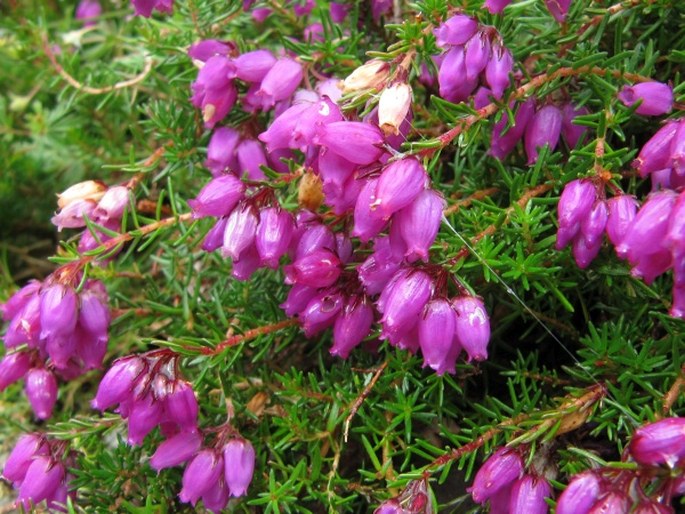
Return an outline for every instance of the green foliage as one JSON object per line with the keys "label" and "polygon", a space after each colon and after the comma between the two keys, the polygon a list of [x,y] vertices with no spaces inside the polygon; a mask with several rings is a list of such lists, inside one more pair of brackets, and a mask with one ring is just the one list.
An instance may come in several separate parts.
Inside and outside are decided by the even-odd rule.
{"label": "green foliage", "polygon": [[[130,236],[115,259],[106,263],[108,248],[89,253],[106,264],[87,268],[90,275],[106,282],[115,316],[106,360],[165,346],[181,354],[183,371],[200,400],[200,425],[219,426],[232,411],[232,423],[257,449],[257,466],[248,497],[234,504],[237,512],[365,512],[426,473],[441,512],[467,512],[475,508],[464,489],[491,448],[512,441],[555,451],[558,487],[594,462],[616,462],[635,428],[660,416],[685,413],[682,395],[663,413],[664,397],[684,367],[685,322],[667,317],[672,279],[666,274],[649,286],[633,277],[607,244],[587,270],[577,268],[569,250],[555,251],[556,203],[564,184],[602,169],[612,174],[613,185],[642,198],[650,188],[629,169],[640,146],[659,128],[660,119],[640,117],[616,100],[616,93],[633,73],[673,84],[679,101],[685,97],[680,75],[685,57],[685,12],[682,3],[664,0],[627,2],[612,15],[589,0],[575,0],[566,25],[556,24],[540,1],[516,1],[499,17],[481,10],[481,0],[399,2],[406,16],[379,24],[373,22],[368,1],[355,2],[344,25],[332,23],[325,1],[319,0],[310,20],[323,24],[324,42],[302,42],[301,34],[308,21],[275,1],[258,2],[276,10],[263,25],[256,25],[237,0],[177,0],[173,16],[131,17],[128,2],[103,1],[105,15],[92,30],[74,20],[71,2],[0,5],[0,202],[0,298],[5,299],[30,278],[43,278],[59,265],[79,258],[74,230],[56,235],[48,220],[56,208],[53,196],[78,180],[101,179],[109,185],[140,177],[136,197],[152,207],[130,206],[121,229]],[[284,320],[280,306],[287,293],[281,273],[261,269],[248,283],[230,279],[231,263],[199,248],[211,224],[206,220],[172,222],[148,232],[142,227],[189,211],[186,200],[194,197],[210,176],[203,167],[209,135],[188,96],[197,71],[186,54],[189,43],[209,38],[235,41],[240,50],[287,48],[308,66],[341,78],[371,57],[389,60],[414,51],[410,75],[415,91],[414,131],[402,150],[423,155],[434,184],[452,207],[431,256],[486,302],[493,324],[489,361],[459,364],[455,375],[438,376],[422,367],[421,357],[370,342],[345,361],[329,356],[330,333],[308,341],[296,325],[248,339],[207,355],[229,337]],[[503,104],[494,115],[476,120],[445,148],[437,137],[478,114],[471,105],[449,103],[415,80],[422,64],[435,68],[429,57],[439,52],[431,29],[458,7],[497,27],[513,52],[524,81],[563,68],[602,68],[552,79],[530,92],[540,100],[568,98],[591,111],[578,119],[590,135],[579,147],[547,152],[531,167],[520,148],[502,162],[487,155],[493,123],[515,114]],[[74,512],[192,512],[193,508],[178,501],[182,468],[154,472],[147,462],[162,438],[157,430],[138,448],[125,445],[126,427],[118,415],[96,416],[89,405],[102,373],[95,371],[62,386],[56,415],[42,428],[77,451]],[[36,428],[19,384],[0,394],[0,456],[9,451],[19,434]],[[607,390],[576,430],[563,432],[564,421],[580,409],[571,402],[600,386]],[[89,88],[104,89],[140,74],[136,84],[94,95],[67,84],[46,54],[46,46],[69,76]],[[261,132],[270,118],[235,109],[223,123]],[[290,209],[297,205],[297,184],[283,183],[278,193]],[[486,434],[489,439],[453,459],[438,460]],[[540,185],[548,188],[522,203],[518,201]],[[349,104],[364,109],[373,92]]]}

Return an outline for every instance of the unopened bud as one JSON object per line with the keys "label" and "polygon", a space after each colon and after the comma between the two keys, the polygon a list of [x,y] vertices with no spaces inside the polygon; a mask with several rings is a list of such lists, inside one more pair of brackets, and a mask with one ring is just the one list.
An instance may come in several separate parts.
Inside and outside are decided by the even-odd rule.
{"label": "unopened bud", "polygon": [[400,127],[411,107],[412,99],[412,89],[408,84],[399,82],[391,85],[385,88],[380,97],[378,110],[379,124],[384,133],[397,135]]}
{"label": "unopened bud", "polygon": [[316,212],[323,202],[324,198],[323,193],[323,185],[321,179],[316,175],[310,172],[306,172],[302,177],[299,184],[298,195],[298,204],[303,207],[311,211]]}
{"label": "unopened bud", "polygon": [[343,82],[343,88],[344,92],[349,92],[373,88],[377,87],[387,79],[389,72],[389,66],[386,62],[375,60],[371,60],[354,70]]}
{"label": "unopened bud", "polygon": [[88,180],[72,185],[60,194],[58,194],[58,206],[61,210],[73,202],[81,200],[90,200],[98,202],[107,189],[106,185],[100,181]]}

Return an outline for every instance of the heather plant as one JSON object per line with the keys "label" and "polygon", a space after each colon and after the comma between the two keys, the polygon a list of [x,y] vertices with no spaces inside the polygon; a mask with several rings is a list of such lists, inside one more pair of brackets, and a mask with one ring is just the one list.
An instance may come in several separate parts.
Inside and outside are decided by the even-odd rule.
{"label": "heather plant", "polygon": [[685,5],[669,0],[402,1],[252,0],[83,0],[70,4],[8,2],[2,9],[0,124],[2,233],[0,400],[0,509],[77,512],[368,512],[402,514],[445,512],[543,513],[678,512],[685,492],[685,364],[682,360],[685,312],[685,124],[682,117]]}

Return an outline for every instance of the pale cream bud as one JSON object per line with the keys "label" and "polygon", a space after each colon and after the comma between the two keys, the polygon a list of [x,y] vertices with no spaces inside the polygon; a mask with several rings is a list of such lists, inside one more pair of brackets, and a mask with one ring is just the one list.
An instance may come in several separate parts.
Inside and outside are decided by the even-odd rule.
{"label": "pale cream bud", "polygon": [[389,66],[387,62],[376,60],[371,60],[354,70],[343,82],[343,92],[349,92],[373,88],[382,84],[387,78],[389,74]]}
{"label": "pale cream bud", "polygon": [[74,202],[82,200],[90,200],[97,202],[101,199],[107,189],[106,185],[100,181],[88,180],[72,185],[63,192],[57,195],[58,198],[57,203],[59,208],[62,209]]}
{"label": "pale cream bud", "polygon": [[379,125],[385,134],[398,134],[400,126],[408,114],[412,101],[412,89],[407,83],[397,82],[385,88],[380,97],[378,108]]}

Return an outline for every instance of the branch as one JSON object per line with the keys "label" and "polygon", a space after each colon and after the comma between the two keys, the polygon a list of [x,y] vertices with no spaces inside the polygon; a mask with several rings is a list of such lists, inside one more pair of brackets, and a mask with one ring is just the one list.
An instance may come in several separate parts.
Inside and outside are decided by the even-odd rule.
{"label": "branch", "polygon": [[[258,327],[247,331],[242,334],[235,335],[228,338],[220,343],[215,347],[211,348],[207,347],[203,347],[199,350],[202,355],[216,355],[220,353],[225,349],[256,338],[260,336],[272,333],[298,324],[298,320],[294,318],[289,319],[283,320],[274,324]],[[188,350],[197,350],[197,347],[189,347]]]}
{"label": "branch", "polygon": [[153,63],[152,57],[148,56],[145,57],[145,65],[143,71],[138,75],[128,80],[118,82],[110,86],[95,88],[81,83],[68,73],[61,65],[58,61],[48,42],[47,35],[43,34],[42,39],[42,44],[44,52],[50,61],[56,72],[70,85],[78,90],[88,94],[97,95],[108,93],[135,85],[141,82],[145,79],[152,69]]}
{"label": "branch", "polygon": [[602,76],[609,75],[616,78],[622,77],[632,82],[646,82],[654,80],[649,77],[617,70],[611,70],[593,66],[582,66],[577,68],[571,67],[560,68],[550,73],[544,73],[534,78],[511,93],[504,102],[491,103],[480,109],[474,114],[457,121],[457,125],[437,138],[439,146],[435,148],[426,148],[419,151],[419,155],[428,156],[432,155],[435,151],[448,145],[465,130],[481,120],[488,118],[513,101],[527,96],[531,91],[557,79],[587,74]]}
{"label": "branch", "polygon": [[350,411],[344,423],[344,441],[347,442],[348,438],[350,423],[352,419],[356,414],[364,401],[368,396],[380,377],[388,365],[387,359],[382,365],[377,368],[373,376],[360,395],[355,400],[350,409]]}

